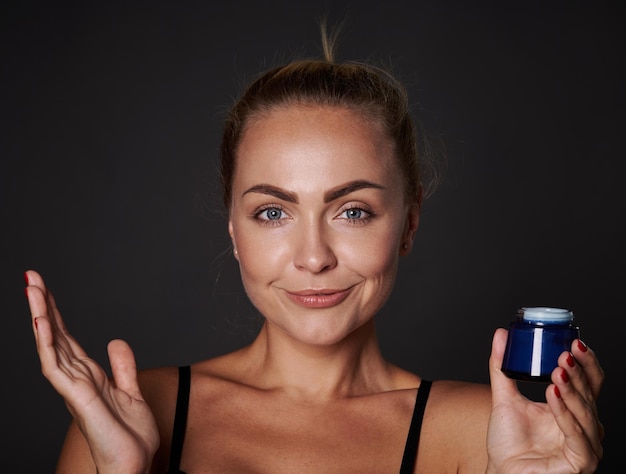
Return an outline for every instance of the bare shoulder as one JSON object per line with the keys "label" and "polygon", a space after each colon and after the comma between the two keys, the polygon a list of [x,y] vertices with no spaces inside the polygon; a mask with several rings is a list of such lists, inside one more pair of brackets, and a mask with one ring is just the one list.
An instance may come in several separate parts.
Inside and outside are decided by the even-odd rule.
{"label": "bare shoulder", "polygon": [[[179,389],[179,366],[166,366],[139,370],[138,375],[138,380],[142,396],[151,409],[158,427],[160,439],[160,445],[153,462],[153,472],[162,472],[168,464],[169,460],[175,416],[177,407],[177,400]],[[219,368],[222,364],[218,362],[221,358],[211,359],[191,364],[192,389],[196,390],[201,387],[220,386],[216,382],[221,379]]]}
{"label": "bare shoulder", "polygon": [[433,382],[424,418],[419,460],[420,458],[432,468],[436,466],[440,467],[444,459],[453,464],[445,469],[452,469],[458,472],[483,472],[487,462],[486,443],[487,432],[491,408],[491,391],[489,385],[457,381],[442,380]]}
{"label": "bare shoulder", "polygon": [[485,436],[491,410],[491,390],[490,385],[457,381],[440,380],[434,383],[431,392],[430,401],[432,409],[436,411],[438,417],[442,422],[454,424],[454,426],[467,426],[468,433],[473,426],[475,430],[484,428]]}
{"label": "bare shoulder", "polygon": [[138,370],[138,381],[142,396],[149,406],[155,418],[159,432],[160,440],[160,445],[153,461],[153,472],[163,471],[169,459],[170,447],[174,421],[178,388],[178,368],[174,366],[161,367]]}
{"label": "bare shoulder", "polygon": [[[139,370],[138,375],[138,380],[142,395],[150,407],[156,419],[161,431],[161,435],[167,439],[173,425],[179,384],[179,366],[166,366]],[[196,362],[191,365],[191,373],[194,389],[205,386],[219,386],[219,381],[237,376],[236,372],[238,353],[235,352],[213,358]]]}
{"label": "bare shoulder", "polygon": [[70,474],[76,472],[88,474],[91,473],[97,473],[96,467],[93,461],[88,443],[80,430],[76,422],[72,421],[66,434],[60,454],[56,464],[55,474]]}
{"label": "bare shoulder", "polygon": [[464,409],[475,412],[480,408],[487,410],[487,414],[489,414],[491,403],[491,390],[489,385],[476,383],[450,380],[439,380],[433,383],[432,392],[434,395],[432,402],[440,405],[444,408],[455,410]]}
{"label": "bare shoulder", "polygon": [[175,402],[178,389],[178,367],[172,366],[167,367],[151,368],[138,371],[138,381],[143,396],[146,401],[151,407],[155,416],[165,408],[166,410],[171,407],[171,403]]}
{"label": "bare shoulder", "polygon": [[471,444],[478,438],[485,440],[491,409],[491,391],[489,385],[457,381],[440,380],[433,383],[426,414],[434,430],[433,435],[437,436],[441,435],[450,441],[454,439],[457,444]]}
{"label": "bare shoulder", "polygon": [[[142,394],[157,418],[157,422],[170,420],[172,424],[175,410],[179,384],[179,366],[166,366],[139,370],[138,375],[138,380]],[[237,378],[237,369],[238,351],[229,354],[191,363],[191,372],[194,386],[205,385],[213,385],[222,380],[230,378]]]}

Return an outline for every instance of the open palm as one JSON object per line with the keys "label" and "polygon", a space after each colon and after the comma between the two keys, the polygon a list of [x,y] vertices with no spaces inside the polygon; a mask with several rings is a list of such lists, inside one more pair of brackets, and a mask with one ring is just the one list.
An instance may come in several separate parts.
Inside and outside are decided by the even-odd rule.
{"label": "open palm", "polygon": [[67,331],[52,294],[46,287],[41,275],[30,269],[25,275],[28,283],[26,291],[31,313],[37,348],[43,374],[62,397],[89,444],[91,452],[99,473],[112,472],[145,472],[149,469],[152,458],[158,447],[159,437],[154,417],[139,391],[135,358],[129,345],[120,339],[109,342],[108,353],[113,378],[108,377],[102,367],[89,357],[75,339]]}

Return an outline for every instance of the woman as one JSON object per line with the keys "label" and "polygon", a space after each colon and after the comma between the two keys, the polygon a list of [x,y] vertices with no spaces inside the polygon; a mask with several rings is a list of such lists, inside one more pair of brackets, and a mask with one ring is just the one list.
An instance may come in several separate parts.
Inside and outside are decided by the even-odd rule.
{"label": "woman", "polygon": [[331,41],[324,40],[326,59],[296,61],[266,72],[250,85],[231,110],[224,132],[222,147],[222,177],[229,232],[246,293],[265,320],[254,343],[235,352],[184,368],[168,367],[137,371],[132,350],[123,340],[110,342],[111,381],[66,330],[53,297],[38,272],[26,271],[27,293],[43,373],[64,399],[74,418],[57,464],[59,473],[258,472],[421,472],[593,472],[601,459],[603,430],[594,405],[605,377],[592,350],[578,340],[562,355],[546,390],[546,404],[527,400],[500,370],[506,339],[505,329],[495,331],[490,362],[491,386],[444,380],[429,382],[384,360],[377,341],[374,318],[392,291],[400,258],[410,252],[418,225],[425,183],[418,162],[416,136],[404,90],[388,73],[373,67],[356,63],[334,64]]}

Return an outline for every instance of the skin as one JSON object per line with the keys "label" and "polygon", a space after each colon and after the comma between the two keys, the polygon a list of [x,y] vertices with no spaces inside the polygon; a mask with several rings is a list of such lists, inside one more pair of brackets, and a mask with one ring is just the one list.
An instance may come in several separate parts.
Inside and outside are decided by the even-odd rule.
{"label": "skin", "polygon": [[[181,469],[190,472],[398,472],[420,377],[388,363],[381,354],[376,337],[375,315],[388,298],[395,281],[399,258],[410,251],[419,220],[419,203],[407,202],[391,143],[378,124],[345,109],[285,106],[249,123],[239,149],[228,228],[246,292],[266,320],[254,343],[235,352],[193,364],[189,413]],[[602,456],[603,429],[594,406],[605,376],[592,350],[575,340],[571,352],[563,352],[546,391],[547,404],[528,401],[500,370],[507,334],[503,328],[495,332],[490,360],[491,386],[445,380],[434,382],[423,423],[416,472],[593,472]],[[112,380],[82,350],[65,329],[53,297],[38,272],[27,271],[27,293],[43,373],[62,396],[74,418],[59,459],[58,472],[133,472],[164,472],[167,465],[177,390],[177,369],[173,366],[137,372],[131,348],[120,339],[109,343]]]}

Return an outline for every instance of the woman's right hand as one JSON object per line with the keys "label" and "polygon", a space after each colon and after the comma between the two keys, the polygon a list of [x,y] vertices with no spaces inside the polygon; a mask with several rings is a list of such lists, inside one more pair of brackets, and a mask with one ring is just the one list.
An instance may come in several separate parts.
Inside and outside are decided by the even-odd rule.
{"label": "woman's right hand", "polygon": [[159,445],[159,436],[154,416],[141,394],[139,389],[135,359],[130,346],[122,340],[112,340],[107,347],[112,375],[110,380],[103,368],[90,358],[66,329],[52,294],[46,287],[40,273],[30,270],[25,273],[27,283],[26,294],[30,308],[37,349],[43,374],[62,397],[74,419],[88,442],[94,462],[99,473],[142,473],[149,472],[152,459]]}

